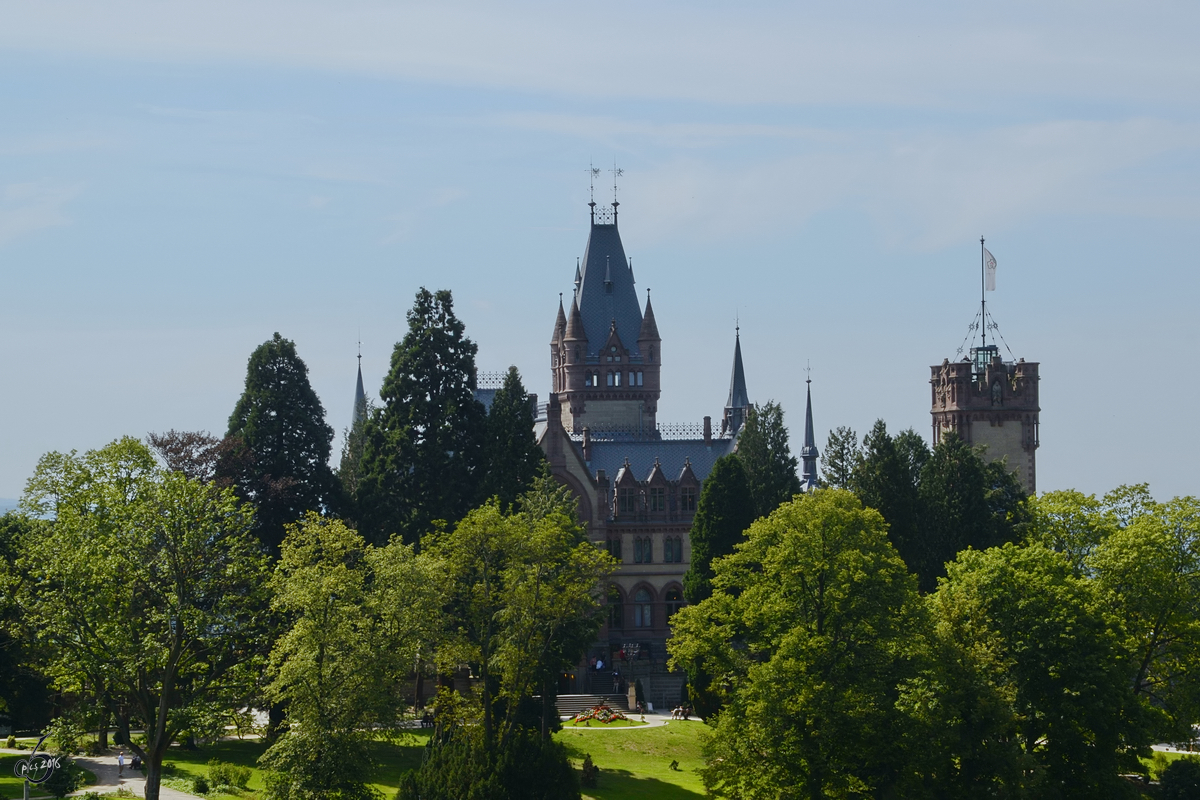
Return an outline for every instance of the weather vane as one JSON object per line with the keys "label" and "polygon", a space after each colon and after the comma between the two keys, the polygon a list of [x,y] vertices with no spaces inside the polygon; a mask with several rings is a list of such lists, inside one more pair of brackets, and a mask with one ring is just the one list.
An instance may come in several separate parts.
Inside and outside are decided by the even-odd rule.
{"label": "weather vane", "polygon": [[[614,204],[617,200],[617,178],[623,176],[623,169],[618,168],[614,159],[614,165],[611,171],[613,173],[614,181],[613,187],[614,193]],[[598,170],[596,170],[597,174]]]}
{"label": "weather vane", "polygon": [[594,184],[595,178],[599,177],[601,170],[589,164],[589,177],[590,201],[594,203]]}

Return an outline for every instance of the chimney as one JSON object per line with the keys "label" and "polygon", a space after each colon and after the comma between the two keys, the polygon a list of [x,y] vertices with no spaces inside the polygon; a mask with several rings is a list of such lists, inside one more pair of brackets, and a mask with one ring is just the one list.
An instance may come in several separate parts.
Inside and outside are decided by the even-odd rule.
{"label": "chimney", "polygon": [[703,438],[706,446],[711,446],[712,440],[712,433],[711,416],[705,416],[703,419]]}

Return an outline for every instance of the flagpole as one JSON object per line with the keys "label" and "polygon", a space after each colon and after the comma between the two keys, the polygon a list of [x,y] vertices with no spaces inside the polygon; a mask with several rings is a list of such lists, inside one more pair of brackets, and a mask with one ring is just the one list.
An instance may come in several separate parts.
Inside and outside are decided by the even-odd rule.
{"label": "flagpole", "polygon": [[984,242],[984,237],[981,236],[981,315],[982,345],[986,349],[986,297],[985,293],[986,289],[985,278],[986,268],[986,264]]}

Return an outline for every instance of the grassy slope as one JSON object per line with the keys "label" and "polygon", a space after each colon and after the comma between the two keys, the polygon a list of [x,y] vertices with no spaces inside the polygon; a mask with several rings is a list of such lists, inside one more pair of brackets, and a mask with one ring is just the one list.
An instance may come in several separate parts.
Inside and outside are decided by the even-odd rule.
{"label": "grassy slope", "polygon": [[[589,753],[600,772],[598,788],[584,790],[584,796],[596,800],[697,800],[704,797],[703,785],[697,770],[703,766],[699,736],[704,728],[703,723],[678,721],[665,726],[639,730],[606,732],[571,729],[560,732],[555,737],[564,744],[577,764]],[[671,760],[679,761],[679,772],[669,769]]]}
{"label": "grassy slope", "polygon": [[[702,723],[681,721],[662,727],[616,731],[567,729],[555,735],[567,748],[577,767],[588,752],[601,771],[598,788],[584,791],[584,797],[596,800],[697,800],[703,796],[702,784],[696,770],[702,766],[699,735],[703,727]],[[197,750],[171,749],[166,761],[175,764],[179,777],[207,775],[207,761],[214,759],[251,767],[249,789],[262,789],[262,774],[257,768],[257,760],[266,747],[257,740],[229,740]],[[403,772],[419,765],[429,731],[412,731],[396,743],[376,742],[371,752],[381,765],[375,785],[388,800],[394,796]],[[10,797],[20,797],[20,783],[0,775],[0,790]],[[10,776],[17,756],[0,758],[0,769]],[[670,770],[671,760],[679,761],[680,771]],[[239,800],[225,794],[218,800]]]}

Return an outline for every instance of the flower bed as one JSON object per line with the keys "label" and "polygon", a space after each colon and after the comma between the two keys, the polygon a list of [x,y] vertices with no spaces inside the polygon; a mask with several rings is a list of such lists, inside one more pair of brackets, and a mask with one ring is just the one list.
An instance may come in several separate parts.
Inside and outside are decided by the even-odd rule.
{"label": "flower bed", "polygon": [[628,717],[621,713],[604,704],[600,704],[592,708],[579,713],[572,718],[572,721],[577,723],[589,721],[595,721],[606,724],[612,722],[620,720],[627,721]]}

